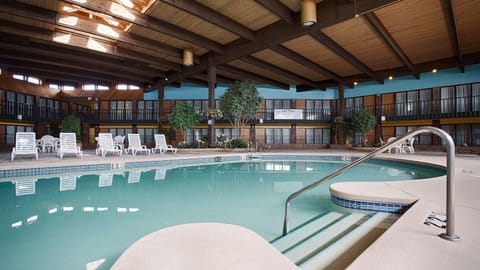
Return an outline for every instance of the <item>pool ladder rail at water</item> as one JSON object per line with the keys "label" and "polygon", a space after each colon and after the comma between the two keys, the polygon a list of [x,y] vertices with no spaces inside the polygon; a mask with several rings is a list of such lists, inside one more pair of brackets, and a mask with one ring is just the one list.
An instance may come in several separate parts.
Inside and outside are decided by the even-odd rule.
{"label": "pool ladder rail at water", "polygon": [[372,215],[364,213],[352,213],[348,214],[336,212],[331,212],[322,215],[293,230],[286,235],[272,241],[272,245],[276,248],[303,270],[323,269],[327,267],[331,269],[343,269],[349,265],[352,261],[390,226],[397,217],[395,214],[385,213],[376,213]]}

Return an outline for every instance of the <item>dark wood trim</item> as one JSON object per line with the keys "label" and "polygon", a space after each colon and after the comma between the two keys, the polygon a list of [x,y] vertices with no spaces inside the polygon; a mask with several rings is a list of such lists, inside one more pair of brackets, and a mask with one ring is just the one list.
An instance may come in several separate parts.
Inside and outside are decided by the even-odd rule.
{"label": "dark wood trim", "polygon": [[450,24],[446,25],[450,28],[450,31],[448,31],[450,37],[450,41],[455,51],[455,54],[460,68],[463,74],[464,70],[464,63],[461,42],[460,37],[458,33],[458,26],[456,17],[454,4],[452,0],[447,0],[448,5],[445,14]]}
{"label": "dark wood trim", "polygon": [[280,1],[262,0],[255,0],[258,4],[262,5],[265,8],[279,17],[284,21],[290,24],[296,23],[292,10],[291,10],[281,2]]}
{"label": "dark wood trim", "polygon": [[187,0],[188,1],[180,0],[162,0],[162,2],[166,3],[178,9],[182,10],[199,17],[241,37],[251,41],[255,41],[255,32],[239,23],[209,8],[195,1]]}
{"label": "dark wood trim", "polygon": [[372,27],[378,34],[386,44],[388,44],[391,49],[395,52],[398,57],[411,72],[415,72],[414,68],[412,63],[408,57],[400,47],[389,32],[376,15],[372,12],[364,14],[365,17]]}

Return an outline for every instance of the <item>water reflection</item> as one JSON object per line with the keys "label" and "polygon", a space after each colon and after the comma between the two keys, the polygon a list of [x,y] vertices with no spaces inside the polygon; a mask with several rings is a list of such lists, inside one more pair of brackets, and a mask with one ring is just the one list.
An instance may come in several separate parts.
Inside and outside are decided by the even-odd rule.
{"label": "water reflection", "polygon": [[15,185],[15,196],[31,195],[35,194],[35,185],[37,181],[37,179],[19,179],[12,181]]}

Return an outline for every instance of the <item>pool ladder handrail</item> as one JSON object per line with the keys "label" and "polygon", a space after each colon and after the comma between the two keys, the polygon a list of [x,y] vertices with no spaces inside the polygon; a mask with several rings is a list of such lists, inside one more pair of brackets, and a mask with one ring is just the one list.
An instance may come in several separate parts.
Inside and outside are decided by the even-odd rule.
{"label": "pool ladder handrail", "polygon": [[332,173],[314,182],[291,194],[286,200],[285,205],[283,228],[283,235],[288,234],[288,208],[292,200],[305,192],[314,188],[324,182],[372,158],[377,154],[383,152],[391,146],[404,141],[411,137],[415,136],[422,133],[432,133],[442,138],[443,142],[447,149],[447,181],[446,204],[447,213],[446,232],[439,235],[442,238],[448,240],[457,240],[460,238],[455,233],[455,224],[454,220],[455,216],[454,201],[454,171],[455,145],[451,136],[446,132],[438,128],[429,126],[427,127],[423,127],[410,132],[405,135],[398,138],[391,142],[384,145],[364,156],[352,162]]}

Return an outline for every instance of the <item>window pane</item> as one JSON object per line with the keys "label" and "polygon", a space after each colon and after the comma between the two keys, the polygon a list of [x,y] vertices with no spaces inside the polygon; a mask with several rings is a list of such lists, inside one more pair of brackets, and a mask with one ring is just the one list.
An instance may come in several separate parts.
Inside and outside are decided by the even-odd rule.
{"label": "window pane", "polygon": [[473,124],[472,127],[472,146],[480,146],[480,124]]}
{"label": "window pane", "polygon": [[441,90],[441,112],[444,113],[449,113],[454,112],[453,107],[453,101],[455,88],[453,87],[442,87]]}
{"label": "window pane", "polygon": [[83,85],[82,89],[86,91],[94,91],[95,89],[95,85],[93,84],[87,84]]}
{"label": "window pane", "polygon": [[422,115],[427,115],[431,113],[431,102],[432,98],[431,93],[431,89],[426,89],[424,90],[420,90],[419,93],[419,113]]}
{"label": "window pane", "polygon": [[456,86],[456,112],[465,112],[470,111],[470,90],[469,85],[458,85],[460,86]]}
{"label": "window pane", "polygon": [[472,85],[472,111],[476,112],[480,111],[480,83],[477,83]]}

